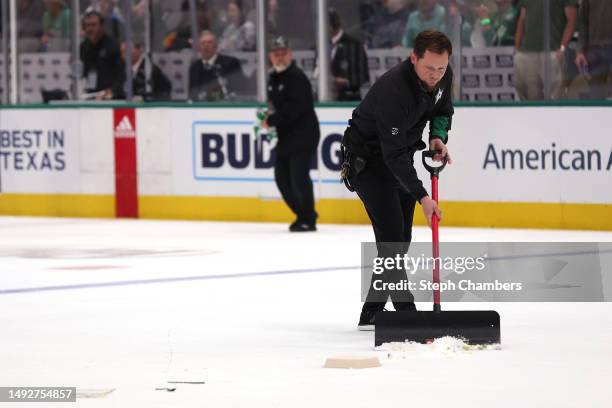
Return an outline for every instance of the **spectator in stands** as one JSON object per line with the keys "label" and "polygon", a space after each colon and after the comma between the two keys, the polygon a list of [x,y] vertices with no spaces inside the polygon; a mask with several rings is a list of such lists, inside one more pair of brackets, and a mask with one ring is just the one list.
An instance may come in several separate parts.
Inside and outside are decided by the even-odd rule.
{"label": "spectator in stands", "polygon": [[[277,26],[279,19],[278,15],[279,7],[278,0],[268,0],[267,16],[267,20],[268,32],[276,34],[277,32]],[[251,21],[255,21],[257,16],[253,15],[250,18]]]}
{"label": "spectator in stands", "polygon": [[122,41],[125,36],[125,23],[120,9],[117,4],[117,0],[94,0],[91,6],[86,9],[86,13],[90,11],[98,11],[104,19],[104,29],[107,34],[118,41]]}
{"label": "spectator in stands", "polygon": [[443,6],[438,4],[438,0],[419,0],[418,9],[413,12],[409,15],[407,23],[405,27],[404,35],[402,41],[402,46],[412,49],[414,40],[416,38],[417,34],[425,30],[432,29],[444,32],[445,30],[445,10]]}
{"label": "spectator in stands", "polygon": [[312,17],[315,12],[315,2],[311,1],[268,0],[268,6],[267,27],[270,37],[281,36],[291,43],[293,51],[311,49],[315,49],[315,31],[312,26]]}
{"label": "spectator in stands", "polygon": [[[167,51],[178,51],[192,48],[192,35],[191,18],[189,12],[189,2],[185,0],[181,3],[180,11],[181,19],[175,29],[170,31],[163,39],[163,48]],[[201,15],[200,9],[207,8],[207,3],[198,2],[196,6],[196,14]]]}
{"label": "spectator in stands", "polygon": [[608,99],[612,94],[611,76],[612,72],[612,23],[612,2],[608,0],[583,0],[580,15],[580,25],[578,51],[575,59],[575,63],[579,70],[587,80],[590,90],[588,96],[593,99]]}
{"label": "spectator in stands", "polygon": [[484,39],[487,46],[513,46],[515,42],[515,37],[516,27],[519,16],[519,8],[516,6],[517,0],[496,0],[497,6],[497,12],[491,13],[490,9],[486,6],[481,4],[476,10]]}
{"label": "spectator in stands", "polygon": [[[151,2],[151,10],[152,14],[151,19],[155,19],[155,15],[154,4],[160,2],[153,0],[133,0],[132,15],[132,32],[141,35],[145,32],[145,16],[147,8]],[[160,28],[154,21],[153,24],[154,28],[159,30]],[[153,35],[150,36],[153,38]]]}
{"label": "spectator in stands", "polygon": [[79,0],[80,8],[82,10],[86,10],[95,3],[98,1],[96,0]]}
{"label": "spectator in stands", "polygon": [[[169,100],[171,92],[172,86],[169,80],[157,65],[153,64],[151,60],[145,55],[143,43],[138,41],[133,43],[131,57],[133,80],[133,96],[145,100],[152,101]],[[151,64],[151,91],[147,93],[146,72],[146,64]],[[127,43],[121,43],[122,60],[125,65],[126,60]],[[125,69],[121,70],[125,73]]]}
{"label": "spectator in stands", "polygon": [[[192,48],[192,38],[191,19],[189,11],[189,1],[183,1],[181,8],[183,12],[183,19],[176,29],[168,34],[163,41],[165,50],[170,51],[177,51]],[[220,21],[217,17],[217,10],[213,7],[205,0],[200,0],[196,2],[196,16],[197,32],[210,31],[217,36],[223,31]]]}
{"label": "spectator in stands", "polygon": [[45,4],[47,9],[43,15],[43,34],[41,40],[43,50],[54,51],[67,51],[69,48],[69,42],[71,34],[71,29],[72,25],[70,9],[66,5],[65,0],[47,0]]}
{"label": "spectator in stands", "polygon": [[218,43],[214,34],[209,31],[205,31],[200,35],[199,42],[199,49],[201,58],[193,62],[190,67],[189,74],[189,99],[196,101],[216,101],[220,100],[233,99],[236,95],[241,93],[244,85],[244,78],[240,61],[236,58],[218,53]]}
{"label": "spectator in stands", "polygon": [[446,9],[444,27],[451,40],[465,47],[472,47],[472,25],[470,21],[474,21],[471,17],[471,11],[464,0],[450,0]]}
{"label": "spectator in stands", "polygon": [[3,28],[2,21],[3,21],[2,16],[2,7],[0,7],[0,36],[2,33]]}
{"label": "spectator in stands", "polygon": [[86,13],[83,19],[83,27],[86,39],[80,44],[80,54],[83,65],[83,75],[86,80],[86,92],[97,92],[96,99],[116,99],[120,98],[124,95],[123,86],[123,67],[118,43],[111,37],[105,33],[104,26],[104,18],[99,12],[91,11]]}
{"label": "spectator in stands", "polygon": [[254,51],[256,46],[256,28],[252,21],[245,20],[243,12],[241,0],[232,0],[228,3],[227,10],[227,14],[229,23],[225,29],[220,39],[220,49],[226,52],[241,51]]}
{"label": "spectator in stands", "polygon": [[575,29],[577,17],[577,0],[550,0],[550,6],[549,10],[551,23],[550,42],[550,66],[551,88],[549,94],[545,94],[544,85],[544,61],[546,57],[544,53],[544,42],[542,26],[544,9],[541,2],[522,0],[519,4],[520,12],[515,39],[515,45],[517,52],[514,59],[515,71],[515,86],[521,100],[559,99],[562,95],[563,65],[565,53]]}
{"label": "spectator in stands", "polygon": [[406,0],[383,0],[382,4],[383,6],[379,11],[375,13],[371,20],[373,31],[368,42],[369,46],[374,49],[391,48],[401,46],[407,19],[410,12],[406,6]]}
{"label": "spectator in stands", "polygon": [[332,9],[329,13],[330,36],[332,44],[331,49],[331,74],[333,82],[333,90],[335,95],[335,99],[341,101],[357,101],[361,100],[361,88],[365,83],[369,82],[368,60],[363,45],[360,41],[345,33],[342,27],[340,17],[336,10]]}
{"label": "spectator in stands", "polygon": [[42,24],[42,20],[44,12],[44,6],[42,1],[38,0],[18,0],[17,5],[17,16],[18,22],[17,26],[18,46],[19,52],[35,52],[40,50],[40,40],[43,33]]}

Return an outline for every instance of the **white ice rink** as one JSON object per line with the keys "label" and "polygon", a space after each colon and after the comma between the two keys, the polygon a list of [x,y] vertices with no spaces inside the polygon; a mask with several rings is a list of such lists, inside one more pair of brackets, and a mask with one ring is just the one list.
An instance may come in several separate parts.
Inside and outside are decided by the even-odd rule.
{"label": "white ice rink", "polygon": [[[74,386],[80,389],[115,390],[104,397],[77,400],[78,407],[381,407],[612,407],[612,305],[608,303],[454,303],[448,309],[496,309],[501,315],[502,350],[449,354],[430,351],[407,352],[400,358],[373,349],[373,333],[355,330],[360,308],[360,242],[374,239],[369,226],[322,225],[315,234],[289,234],[283,224],[103,220],[0,217],[0,386]],[[444,241],[612,241],[612,233],[442,228],[441,236]],[[360,370],[322,369],[325,357],[345,354],[378,355],[383,367]],[[429,241],[430,233],[424,228],[414,228],[415,241]],[[171,384],[167,381],[201,381],[205,384]],[[177,387],[175,392],[155,391],[157,387]],[[0,408],[29,405],[0,403]],[[37,405],[67,407],[73,404]]]}

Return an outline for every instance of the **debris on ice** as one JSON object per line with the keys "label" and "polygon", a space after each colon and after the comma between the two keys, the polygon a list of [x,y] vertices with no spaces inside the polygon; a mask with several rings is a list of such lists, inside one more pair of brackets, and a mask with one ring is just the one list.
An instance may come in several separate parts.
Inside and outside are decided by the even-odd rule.
{"label": "debris on ice", "polygon": [[449,336],[436,339],[430,343],[425,344],[414,342],[396,342],[384,343],[374,349],[377,351],[383,351],[387,352],[387,357],[391,359],[400,358],[405,358],[417,353],[423,353],[440,355],[445,356],[453,356],[463,354],[469,354],[474,351],[483,350],[501,350],[500,344],[480,345],[473,345],[466,343],[463,339]]}

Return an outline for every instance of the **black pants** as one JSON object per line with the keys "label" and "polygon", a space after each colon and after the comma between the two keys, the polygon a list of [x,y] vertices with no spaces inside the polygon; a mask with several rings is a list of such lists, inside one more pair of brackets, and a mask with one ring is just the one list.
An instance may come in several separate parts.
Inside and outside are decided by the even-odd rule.
{"label": "black pants", "polygon": [[[360,173],[356,174],[353,165],[350,174],[350,181],[356,192],[363,203],[372,224],[377,245],[378,257],[394,257],[398,254],[402,256],[408,251],[412,236],[412,228],[416,199],[402,188],[385,164],[381,162],[368,162]],[[364,310],[381,312],[390,296],[396,310],[408,310],[413,307],[414,297],[409,291],[389,291],[375,290],[372,280],[364,306]],[[386,269],[381,276],[383,282],[396,283],[407,278],[405,270],[397,268]],[[372,279],[381,279],[378,275],[374,275]]]}
{"label": "black pants", "polygon": [[285,202],[296,216],[298,221],[310,224],[315,224],[317,216],[314,206],[314,200],[313,185],[310,176],[310,165],[314,151],[290,153],[289,155],[276,156],[275,171],[275,178],[277,186]]}

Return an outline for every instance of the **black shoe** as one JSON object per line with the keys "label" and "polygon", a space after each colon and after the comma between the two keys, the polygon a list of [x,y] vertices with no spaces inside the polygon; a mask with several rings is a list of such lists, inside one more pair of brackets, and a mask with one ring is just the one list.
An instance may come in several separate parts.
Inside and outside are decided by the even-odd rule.
{"label": "black shoe", "polygon": [[313,223],[309,223],[300,221],[296,221],[289,226],[289,231],[292,232],[305,232],[316,231],[316,225]]}
{"label": "black shoe", "polygon": [[[364,308],[361,313],[358,325],[358,331],[374,331],[375,327],[375,318],[376,314],[382,310],[367,310]],[[386,311],[384,308],[382,311]]]}
{"label": "black shoe", "polygon": [[417,311],[415,304],[412,302],[396,302],[398,303],[393,303],[393,305],[396,311]]}
{"label": "black shoe", "polygon": [[374,331],[375,316],[378,311],[372,311],[362,310],[359,321],[358,326],[358,331]]}

